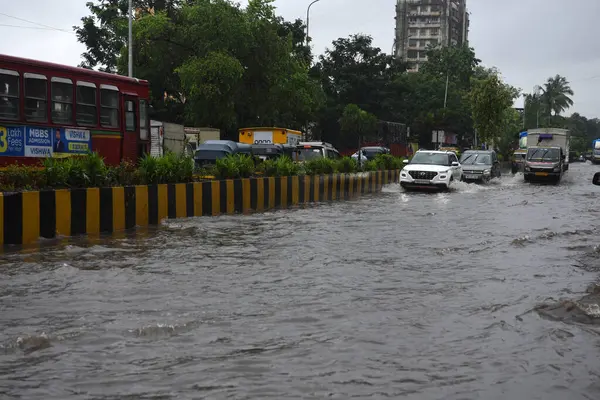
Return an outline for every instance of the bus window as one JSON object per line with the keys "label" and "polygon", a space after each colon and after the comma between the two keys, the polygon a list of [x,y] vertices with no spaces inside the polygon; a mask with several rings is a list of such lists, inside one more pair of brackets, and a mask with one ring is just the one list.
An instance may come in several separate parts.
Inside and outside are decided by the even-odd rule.
{"label": "bus window", "polygon": [[139,102],[140,112],[139,110],[140,120],[139,124],[140,126],[140,139],[143,140],[147,140],[148,138],[148,104],[147,100],[140,100]]}
{"label": "bus window", "polygon": [[135,105],[134,101],[130,100],[126,100],[125,103],[125,120],[126,130],[130,132],[135,132],[136,130],[136,120]]}
{"label": "bus window", "polygon": [[11,70],[0,69],[0,118],[9,119],[18,119],[20,114],[19,105],[19,73]]}
{"label": "bus window", "polygon": [[52,120],[54,123],[65,124],[72,124],[73,120],[73,85],[70,79],[54,77],[51,80],[52,106]]}
{"label": "bus window", "polygon": [[47,122],[47,80],[46,76],[32,73],[24,73],[25,118],[29,121]]}
{"label": "bus window", "polygon": [[101,110],[100,119],[101,125],[105,127],[118,128],[119,126],[119,93],[117,87],[110,85],[101,85],[100,92],[100,98]]}
{"label": "bus window", "polygon": [[87,126],[93,126],[97,125],[97,116],[96,93],[96,86],[94,83],[79,81],[77,82],[76,103],[76,120],[78,125]]}

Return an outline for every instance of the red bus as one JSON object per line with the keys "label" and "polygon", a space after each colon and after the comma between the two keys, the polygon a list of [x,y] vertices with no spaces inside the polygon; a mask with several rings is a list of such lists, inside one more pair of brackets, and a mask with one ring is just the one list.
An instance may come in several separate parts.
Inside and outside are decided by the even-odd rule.
{"label": "red bus", "polygon": [[150,137],[149,132],[149,85],[147,81],[113,74],[0,54],[0,166],[16,163],[25,164],[38,164],[43,157],[61,157],[86,153],[91,150],[99,153],[108,165],[117,165],[124,159],[135,163],[141,155],[149,152]]}

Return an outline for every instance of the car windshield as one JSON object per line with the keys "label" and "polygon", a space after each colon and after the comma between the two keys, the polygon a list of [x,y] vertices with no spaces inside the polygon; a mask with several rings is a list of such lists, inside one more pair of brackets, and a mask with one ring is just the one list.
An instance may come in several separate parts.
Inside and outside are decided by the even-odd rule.
{"label": "car windshield", "polygon": [[380,149],[363,149],[363,153],[366,157],[370,158],[374,158],[375,157],[379,154],[384,154],[384,151]]}
{"label": "car windshield", "polygon": [[305,161],[324,157],[324,154],[323,149],[319,148],[302,148],[296,150],[296,154],[299,161]]}
{"label": "car windshield", "polygon": [[491,165],[491,158],[489,154],[481,153],[466,153],[460,158],[460,163],[464,165]]}
{"label": "car windshield", "polygon": [[558,162],[560,155],[559,149],[555,148],[534,148],[528,150],[527,157],[527,161],[542,162]]}
{"label": "car windshield", "polygon": [[446,166],[450,165],[449,158],[447,154],[440,153],[436,153],[418,152],[413,157],[410,162],[410,164],[418,164],[439,165]]}

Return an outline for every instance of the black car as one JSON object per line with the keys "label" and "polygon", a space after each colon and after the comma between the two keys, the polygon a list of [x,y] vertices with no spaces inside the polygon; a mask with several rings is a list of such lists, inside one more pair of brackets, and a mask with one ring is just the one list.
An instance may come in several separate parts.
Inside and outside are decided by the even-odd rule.
{"label": "black car", "polygon": [[494,178],[498,178],[501,176],[500,167],[496,152],[491,150],[468,150],[463,153],[459,161],[462,167],[462,181],[472,181],[487,182]]}

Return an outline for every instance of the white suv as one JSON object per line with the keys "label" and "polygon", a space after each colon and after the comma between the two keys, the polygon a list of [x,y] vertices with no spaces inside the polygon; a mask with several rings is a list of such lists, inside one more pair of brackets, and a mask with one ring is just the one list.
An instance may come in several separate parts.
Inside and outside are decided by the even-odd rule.
{"label": "white suv", "polygon": [[455,153],[448,151],[438,151],[418,150],[410,161],[405,160],[406,165],[402,170],[400,176],[400,183],[403,188],[408,189],[438,189],[447,190],[454,181],[459,182],[462,177],[462,168]]}

